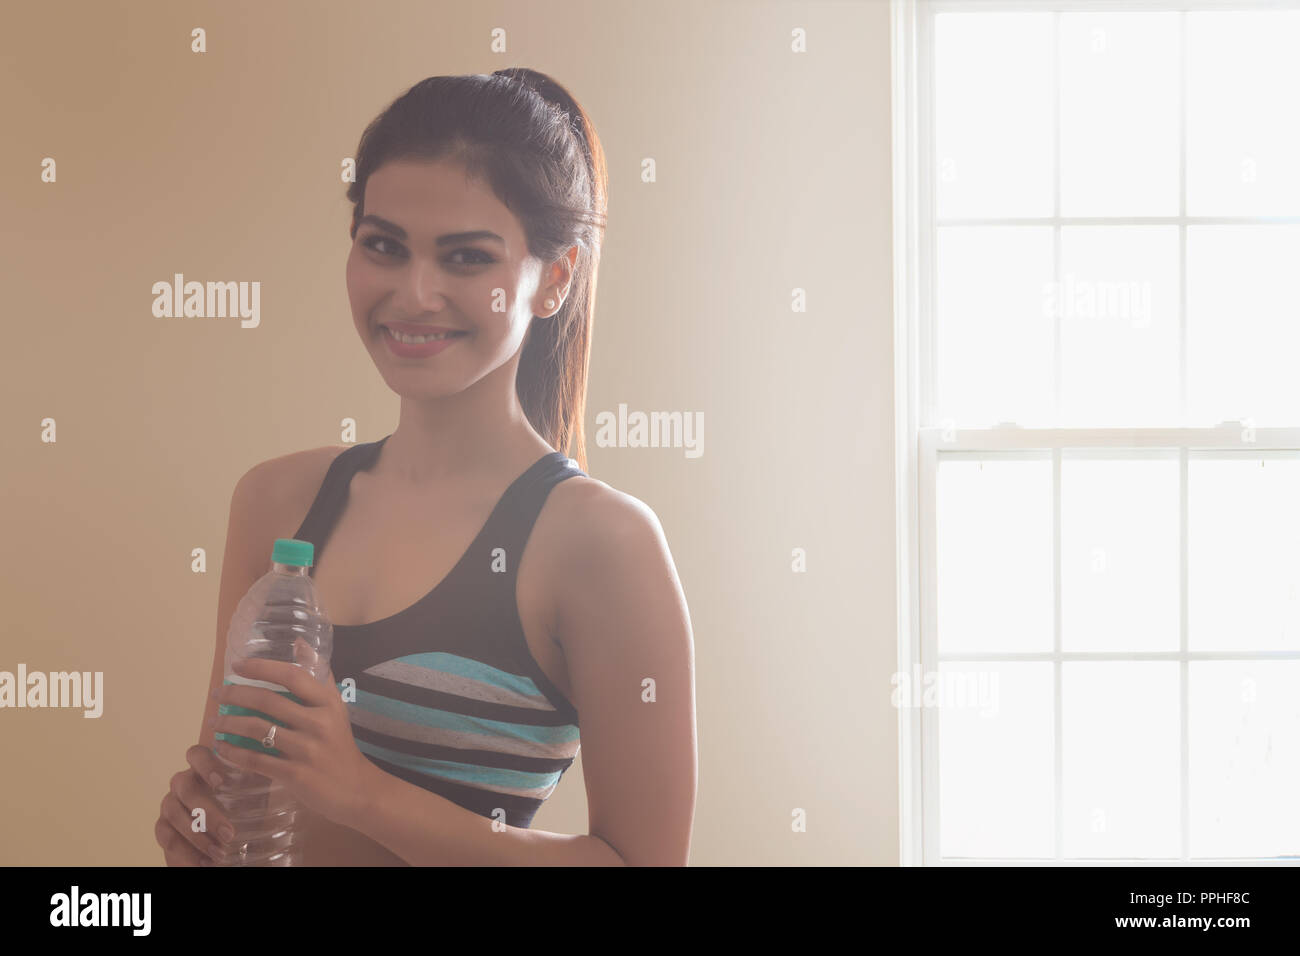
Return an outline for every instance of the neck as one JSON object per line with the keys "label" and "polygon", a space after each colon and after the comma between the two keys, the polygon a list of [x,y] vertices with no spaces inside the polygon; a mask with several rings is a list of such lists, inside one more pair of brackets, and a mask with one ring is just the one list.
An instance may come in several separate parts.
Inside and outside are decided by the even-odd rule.
{"label": "neck", "polygon": [[539,457],[551,449],[529,423],[516,394],[514,362],[509,362],[458,393],[430,398],[402,396],[399,424],[382,448],[379,459],[372,471],[401,485],[420,486],[508,470],[523,456]]}

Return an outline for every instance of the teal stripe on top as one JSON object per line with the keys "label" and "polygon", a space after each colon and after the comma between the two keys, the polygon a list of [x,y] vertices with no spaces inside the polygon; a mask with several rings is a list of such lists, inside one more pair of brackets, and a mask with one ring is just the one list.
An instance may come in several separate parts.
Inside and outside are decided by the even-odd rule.
{"label": "teal stripe on top", "polygon": [[552,787],[560,780],[560,771],[546,772],[534,772],[484,767],[479,765],[420,757],[376,745],[368,741],[358,740],[357,745],[363,752],[389,762],[430,776],[443,778],[472,785],[502,787],[528,790]]}
{"label": "teal stripe on top", "polygon": [[556,726],[540,726],[524,723],[493,720],[481,717],[455,713],[395,699],[358,689],[355,706],[390,719],[437,729],[462,732],[468,728],[477,728],[481,733],[527,740],[544,745],[556,745],[578,740],[580,735],[579,728],[571,724]]}
{"label": "teal stripe on top", "polygon": [[398,661],[471,679],[501,687],[528,696],[542,696],[541,691],[533,681],[526,676],[513,674],[477,660],[445,652],[424,652],[398,657]]}

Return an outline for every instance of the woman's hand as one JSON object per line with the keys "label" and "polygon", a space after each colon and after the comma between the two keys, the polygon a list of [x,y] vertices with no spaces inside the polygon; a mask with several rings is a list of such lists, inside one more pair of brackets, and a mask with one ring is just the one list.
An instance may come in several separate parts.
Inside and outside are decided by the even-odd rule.
{"label": "woman's hand", "polygon": [[[267,688],[234,684],[214,689],[213,696],[221,703],[259,711],[278,723],[272,747],[280,754],[261,753],[218,740],[216,749],[223,758],[240,767],[261,774],[283,785],[297,801],[329,820],[348,827],[362,810],[374,768],[355,743],[347,710],[331,670],[324,684],[301,666],[289,662],[260,659],[248,659],[231,664],[238,675],[281,685],[301,700],[301,704]],[[272,726],[266,719],[255,716],[220,714],[210,723],[217,731],[262,741]]]}
{"label": "woman's hand", "polygon": [[[213,789],[211,775],[221,776],[223,768],[208,746],[197,744],[187,749],[186,758],[191,767],[177,773],[171,778],[169,790],[161,802],[159,818],[155,825],[155,838],[164,851],[167,866],[204,866],[223,859],[222,846],[228,846],[234,835],[233,828],[217,802]],[[197,818],[191,812],[197,808],[203,808],[205,832],[195,830]],[[229,828],[229,836],[224,835],[223,828]]]}

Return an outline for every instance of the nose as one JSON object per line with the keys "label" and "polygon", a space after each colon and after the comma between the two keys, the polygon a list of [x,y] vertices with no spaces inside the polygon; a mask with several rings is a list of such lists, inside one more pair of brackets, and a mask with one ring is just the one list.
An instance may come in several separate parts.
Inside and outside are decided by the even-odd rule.
{"label": "nose", "polygon": [[408,315],[413,315],[427,311],[441,311],[445,304],[441,288],[442,282],[442,273],[438,265],[421,257],[412,256],[401,282],[402,306]]}

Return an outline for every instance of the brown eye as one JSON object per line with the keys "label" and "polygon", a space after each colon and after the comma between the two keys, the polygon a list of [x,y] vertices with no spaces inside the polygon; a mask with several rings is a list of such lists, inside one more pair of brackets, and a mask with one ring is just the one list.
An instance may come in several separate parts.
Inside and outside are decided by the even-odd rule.
{"label": "brown eye", "polygon": [[465,265],[488,264],[495,261],[493,258],[480,250],[469,248],[465,248],[454,251],[451,256],[455,256],[464,253],[477,257],[476,259],[466,262],[457,262],[458,265]]}
{"label": "brown eye", "polygon": [[395,253],[386,252],[376,247],[376,243],[386,243],[391,241],[387,237],[375,235],[368,238],[361,245],[372,250],[381,255],[394,255]]}

